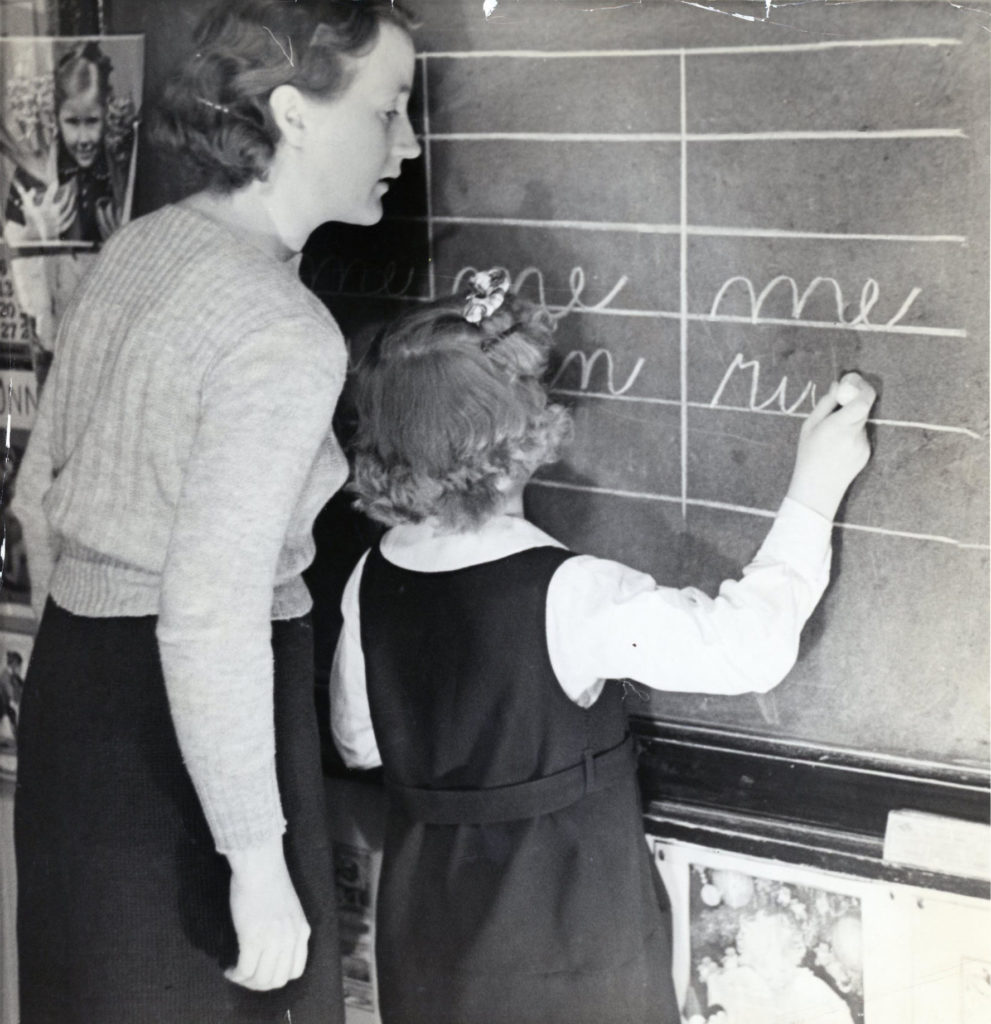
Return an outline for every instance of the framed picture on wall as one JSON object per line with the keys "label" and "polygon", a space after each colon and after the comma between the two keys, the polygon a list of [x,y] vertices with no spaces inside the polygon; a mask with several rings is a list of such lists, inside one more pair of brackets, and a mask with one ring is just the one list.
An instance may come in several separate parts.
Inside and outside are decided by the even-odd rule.
{"label": "framed picture on wall", "polygon": [[672,902],[674,978],[687,1024],[797,1024],[815,1020],[816,1024],[865,1024],[865,932],[867,888],[857,880],[825,872],[703,848],[653,840],[652,850]]}
{"label": "framed picture on wall", "polygon": [[693,863],[689,875],[691,958],[690,989],[701,1020],[729,1024],[757,1024],[778,1019],[811,1020],[831,1024],[861,1024],[863,1020],[863,971],[861,899],[819,887],[759,877],[738,869]]}
{"label": "framed picture on wall", "polygon": [[991,1001],[991,938],[987,925],[987,900],[786,862],[768,857],[744,855],[652,836],[648,841],[672,904],[673,974],[685,1024],[904,1024],[908,1021],[972,1024],[987,1019]]}

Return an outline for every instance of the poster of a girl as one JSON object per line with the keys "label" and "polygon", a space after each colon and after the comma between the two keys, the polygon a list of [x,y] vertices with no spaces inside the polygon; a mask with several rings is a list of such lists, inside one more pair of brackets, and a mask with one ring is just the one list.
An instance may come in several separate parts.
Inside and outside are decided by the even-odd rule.
{"label": "poster of a girl", "polygon": [[44,181],[32,175],[23,164],[16,169],[7,198],[5,216],[9,244],[16,246],[39,242],[66,241],[101,243],[121,224],[125,203],[134,127],[133,108],[129,101],[114,104],[110,80],[113,65],[96,40],[78,41],[59,59],[53,75],[56,136],[46,158],[50,169]]}

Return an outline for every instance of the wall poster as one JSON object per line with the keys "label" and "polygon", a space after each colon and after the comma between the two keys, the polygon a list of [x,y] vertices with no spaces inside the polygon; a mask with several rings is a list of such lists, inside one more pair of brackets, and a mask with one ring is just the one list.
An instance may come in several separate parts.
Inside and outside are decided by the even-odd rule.
{"label": "wall poster", "polygon": [[136,164],[137,131],[142,95],[144,40],[142,36],[100,37],[9,37],[0,39],[0,201],[0,217],[13,291],[4,319],[13,322],[2,339],[9,366],[18,354],[28,357],[41,383],[52,359],[57,322],[73,290],[104,241],[130,217]]}

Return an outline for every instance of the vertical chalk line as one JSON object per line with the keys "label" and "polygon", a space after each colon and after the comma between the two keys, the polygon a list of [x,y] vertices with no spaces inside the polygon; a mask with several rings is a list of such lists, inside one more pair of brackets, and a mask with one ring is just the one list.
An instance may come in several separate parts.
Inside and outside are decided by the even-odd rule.
{"label": "vertical chalk line", "polygon": [[431,140],[427,64],[428,57],[424,54],[421,59],[421,81],[423,116],[423,144],[426,199],[427,244],[428,288],[430,301],[437,299],[435,274],[433,232],[432,189]]}
{"label": "vertical chalk line", "polygon": [[686,55],[683,49],[679,55],[680,99],[680,250],[680,384],[681,488],[682,518],[687,520],[688,456],[688,390],[687,361],[688,313],[687,276],[687,227],[688,221],[687,198],[687,114],[686,81]]}

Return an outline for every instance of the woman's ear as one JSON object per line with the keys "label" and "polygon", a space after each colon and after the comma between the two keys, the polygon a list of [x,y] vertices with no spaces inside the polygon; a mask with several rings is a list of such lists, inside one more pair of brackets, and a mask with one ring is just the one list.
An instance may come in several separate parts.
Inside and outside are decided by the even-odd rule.
{"label": "woman's ear", "polygon": [[270,95],[269,102],[273,117],[286,143],[291,146],[298,147],[302,144],[302,139],[305,129],[305,99],[298,89],[288,83],[276,87]]}

